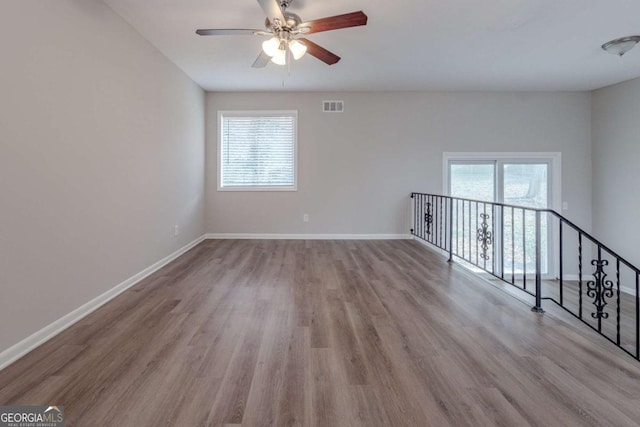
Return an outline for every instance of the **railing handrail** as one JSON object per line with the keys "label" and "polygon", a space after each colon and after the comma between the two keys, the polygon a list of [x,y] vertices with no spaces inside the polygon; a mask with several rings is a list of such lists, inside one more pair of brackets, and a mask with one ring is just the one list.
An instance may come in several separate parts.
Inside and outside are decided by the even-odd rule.
{"label": "railing handrail", "polygon": [[496,206],[521,209],[536,212],[547,213],[552,214],[588,239],[594,244],[600,247],[631,269],[640,274],[640,269],[601,242],[592,235],[553,209],[543,208],[534,208],[525,206],[486,201],[475,199],[464,198],[431,193],[427,193],[411,192],[411,198],[414,195],[420,195],[445,198],[477,203],[490,204]]}
{"label": "railing handrail", "polygon": [[[428,193],[411,192],[413,215],[410,234],[448,253],[450,263],[455,258],[521,290],[535,298],[534,312],[543,313],[542,300],[553,302],[640,362],[640,269],[609,248],[592,235],[553,209],[541,208]],[[543,275],[551,273],[543,268],[543,244],[547,245],[547,257],[553,247],[557,257],[558,283],[548,282],[543,290]],[[577,266],[578,279],[564,278],[564,262],[577,259]],[[545,241],[542,232],[543,228],[549,232],[554,229],[557,234],[547,236]],[[624,316],[635,320],[635,326],[622,320]],[[531,289],[530,275],[535,275],[535,289]],[[630,295],[623,306],[623,295],[626,291]],[[566,247],[575,243],[573,255]],[[635,343],[629,339],[635,328]],[[565,295],[570,299],[578,297],[567,305]],[[531,214],[535,214],[535,224],[531,223]],[[603,322],[607,319],[613,319],[609,326]],[[570,294],[564,293],[567,286]],[[565,227],[571,232],[565,233]],[[542,223],[543,214],[546,221]]]}

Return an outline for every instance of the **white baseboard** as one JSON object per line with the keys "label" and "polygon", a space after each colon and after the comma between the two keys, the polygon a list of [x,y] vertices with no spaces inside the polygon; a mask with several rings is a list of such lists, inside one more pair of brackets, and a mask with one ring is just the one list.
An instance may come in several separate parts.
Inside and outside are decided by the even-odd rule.
{"label": "white baseboard", "polygon": [[60,333],[131,287],[177,258],[204,240],[206,240],[204,235],[181,248],[159,261],[148,267],[109,290],[38,331],[23,340],[0,353],[0,370],[6,367],[29,352]]}
{"label": "white baseboard", "polygon": [[276,240],[403,240],[411,238],[409,234],[304,234],[250,233],[207,233],[205,239],[256,239],[267,240],[271,239]]}

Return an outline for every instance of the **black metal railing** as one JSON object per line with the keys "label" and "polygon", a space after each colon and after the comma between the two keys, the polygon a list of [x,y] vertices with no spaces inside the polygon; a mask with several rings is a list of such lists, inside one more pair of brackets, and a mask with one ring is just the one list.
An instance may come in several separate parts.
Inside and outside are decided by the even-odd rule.
{"label": "black metal railing", "polygon": [[447,253],[450,262],[456,260],[477,271],[491,276],[518,288],[536,299],[532,311],[543,313],[542,301],[547,300],[555,303],[636,359],[640,361],[640,270],[565,217],[552,210],[423,193],[412,193],[412,235],[429,243]]}

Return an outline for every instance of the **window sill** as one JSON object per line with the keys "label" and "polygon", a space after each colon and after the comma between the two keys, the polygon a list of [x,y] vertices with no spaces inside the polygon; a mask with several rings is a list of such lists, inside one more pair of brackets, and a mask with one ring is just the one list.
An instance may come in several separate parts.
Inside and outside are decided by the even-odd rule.
{"label": "window sill", "polygon": [[225,192],[296,192],[298,187],[218,187],[216,191]]}

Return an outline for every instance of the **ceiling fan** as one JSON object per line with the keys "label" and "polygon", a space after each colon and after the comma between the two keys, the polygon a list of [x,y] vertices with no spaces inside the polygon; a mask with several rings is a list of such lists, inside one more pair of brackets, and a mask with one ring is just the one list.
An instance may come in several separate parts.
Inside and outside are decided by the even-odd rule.
{"label": "ceiling fan", "polygon": [[269,61],[279,65],[285,65],[288,57],[292,56],[296,60],[301,58],[306,52],[329,65],[337,63],[340,57],[305,38],[298,36],[314,33],[365,25],[368,17],[361,11],[319,19],[311,21],[303,22],[299,16],[286,10],[293,0],[257,0],[267,16],[265,23],[265,30],[255,29],[199,29],[195,32],[200,36],[219,35],[247,35],[270,36],[270,38],[262,43],[263,50],[253,64],[253,68],[261,68],[266,66]]}

